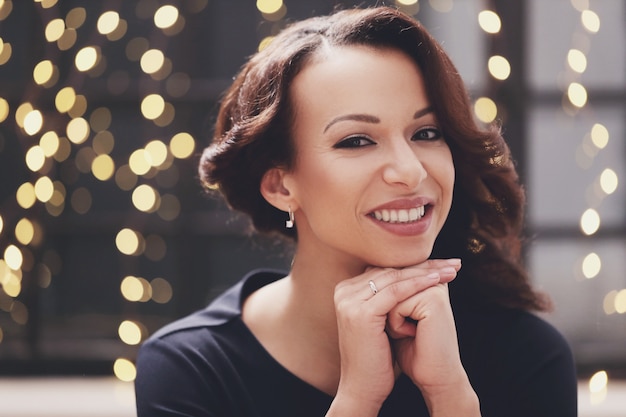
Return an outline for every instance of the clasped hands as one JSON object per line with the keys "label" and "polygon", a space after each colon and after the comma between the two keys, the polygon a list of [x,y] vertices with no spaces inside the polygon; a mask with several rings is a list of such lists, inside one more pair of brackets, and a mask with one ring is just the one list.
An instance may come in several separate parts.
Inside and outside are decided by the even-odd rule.
{"label": "clasped hands", "polygon": [[448,283],[454,279],[461,266],[460,259],[432,259],[414,266],[398,269],[369,267],[363,274],[344,281],[337,285],[334,298],[337,318],[341,368],[338,395],[370,406],[377,410],[393,389],[397,368],[404,372],[422,392],[427,402],[466,383],[467,377],[460,361],[456,332],[448,291]]}

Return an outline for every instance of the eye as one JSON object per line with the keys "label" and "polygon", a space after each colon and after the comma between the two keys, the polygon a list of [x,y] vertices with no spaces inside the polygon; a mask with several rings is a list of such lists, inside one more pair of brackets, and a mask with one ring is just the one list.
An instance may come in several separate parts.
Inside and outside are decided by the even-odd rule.
{"label": "eye", "polygon": [[375,142],[369,138],[365,136],[356,135],[354,136],[350,136],[343,139],[333,146],[336,148],[355,148],[367,146],[375,145]]}
{"label": "eye", "polygon": [[411,140],[416,141],[420,140],[429,141],[436,141],[442,139],[443,135],[439,129],[434,127],[430,127],[428,128],[420,129],[412,136]]}

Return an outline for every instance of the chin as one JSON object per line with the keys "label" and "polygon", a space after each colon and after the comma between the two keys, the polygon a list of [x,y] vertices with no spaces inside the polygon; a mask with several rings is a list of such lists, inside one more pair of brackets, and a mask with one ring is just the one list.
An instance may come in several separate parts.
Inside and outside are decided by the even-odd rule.
{"label": "chin", "polygon": [[432,252],[432,248],[428,248],[428,250],[420,249],[410,253],[394,254],[387,254],[383,258],[381,255],[368,264],[383,268],[403,268],[419,264],[429,259]]}

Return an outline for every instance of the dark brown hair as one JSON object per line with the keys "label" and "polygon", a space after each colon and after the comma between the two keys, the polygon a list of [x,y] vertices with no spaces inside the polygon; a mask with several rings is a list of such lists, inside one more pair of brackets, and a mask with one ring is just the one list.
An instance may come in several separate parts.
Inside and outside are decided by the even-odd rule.
{"label": "dark brown hair", "polygon": [[267,47],[250,58],[241,70],[224,96],[217,119],[213,142],[203,153],[200,164],[200,178],[207,188],[218,188],[230,206],[249,215],[255,228],[262,232],[277,232],[295,239],[295,231],[284,227],[285,213],[271,206],[260,193],[260,181],[266,171],[273,167],[292,167],[295,157],[290,132],[293,115],[288,93],[291,82],[301,69],[326,46],[364,45],[382,48],[395,48],[409,55],[421,69],[430,101],[452,153],[457,174],[451,212],[435,244],[432,257],[459,257],[463,259],[462,274],[451,287],[452,296],[461,302],[485,306],[496,305],[533,310],[540,310],[547,306],[545,300],[532,290],[521,260],[521,237],[523,225],[524,195],[508,148],[497,127],[480,128],[474,120],[467,91],[455,67],[441,47],[416,20],[392,8],[377,7],[340,11],[328,16],[311,18],[291,25],[275,37]]}

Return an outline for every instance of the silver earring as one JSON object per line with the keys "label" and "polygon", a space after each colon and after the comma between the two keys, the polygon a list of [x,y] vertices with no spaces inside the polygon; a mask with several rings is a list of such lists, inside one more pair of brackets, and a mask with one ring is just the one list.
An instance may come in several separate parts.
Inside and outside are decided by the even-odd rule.
{"label": "silver earring", "polygon": [[289,219],[286,222],[286,228],[291,229],[289,228],[293,228],[294,224],[294,215],[292,210],[290,206],[288,211],[289,215]]}

